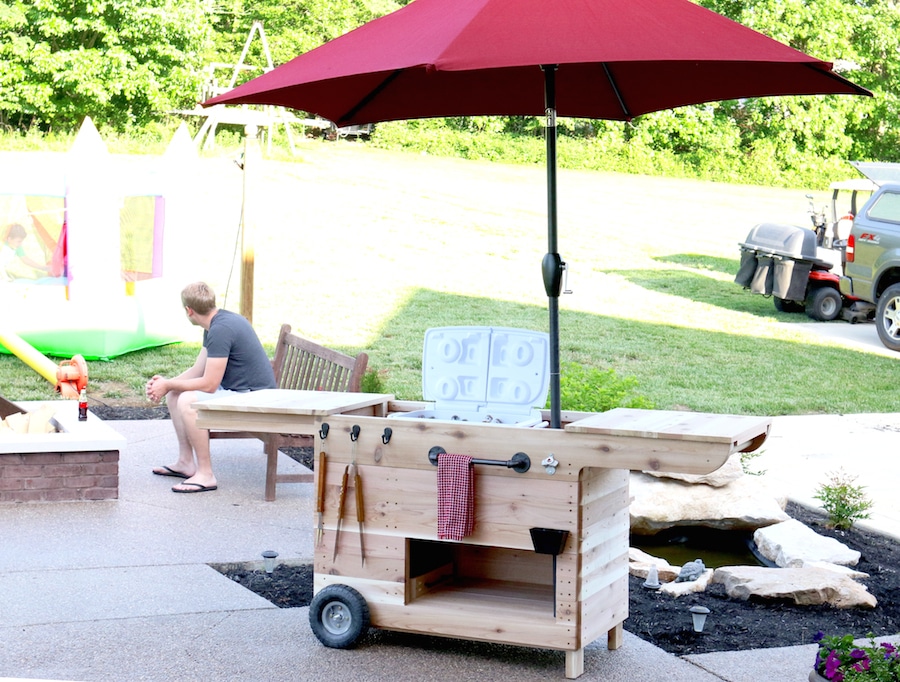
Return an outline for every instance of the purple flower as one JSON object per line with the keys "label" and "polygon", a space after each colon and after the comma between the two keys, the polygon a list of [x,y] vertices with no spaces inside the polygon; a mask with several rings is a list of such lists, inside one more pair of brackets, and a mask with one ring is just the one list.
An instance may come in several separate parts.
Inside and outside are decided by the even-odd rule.
{"label": "purple flower", "polygon": [[831,680],[835,680],[839,682],[843,679],[843,675],[838,670],[841,664],[841,662],[835,650],[831,650],[826,659],[825,677]]}
{"label": "purple flower", "polygon": [[866,652],[862,650],[857,648],[858,649],[853,649],[850,653],[850,657],[853,659],[861,659],[866,658]]}
{"label": "purple flower", "polygon": [[865,672],[869,670],[870,666],[870,662],[868,658],[865,658],[855,663],[852,667],[855,671],[860,672]]}
{"label": "purple flower", "polygon": [[813,642],[816,643],[820,642],[825,636],[825,633],[822,631],[818,631],[813,637]]}

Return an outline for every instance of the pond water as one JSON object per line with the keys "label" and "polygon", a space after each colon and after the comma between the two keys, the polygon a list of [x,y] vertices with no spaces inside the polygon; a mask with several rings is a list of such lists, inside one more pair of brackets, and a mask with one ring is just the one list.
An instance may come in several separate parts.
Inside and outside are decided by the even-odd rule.
{"label": "pond water", "polygon": [[706,568],[715,568],[731,565],[741,565],[760,566],[765,564],[753,551],[752,531],[729,531],[699,527],[677,527],[665,530],[653,536],[641,535],[631,535],[630,545],[657,557],[665,559],[670,565],[678,567],[696,559],[702,559]]}

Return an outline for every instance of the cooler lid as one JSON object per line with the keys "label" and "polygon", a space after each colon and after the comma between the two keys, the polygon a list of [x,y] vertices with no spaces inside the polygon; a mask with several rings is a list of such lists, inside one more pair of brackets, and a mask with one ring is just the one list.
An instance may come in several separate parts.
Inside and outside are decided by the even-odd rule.
{"label": "cooler lid", "polygon": [[424,399],[434,402],[437,409],[448,408],[471,412],[499,412],[518,414],[528,417],[534,407],[544,408],[549,388],[549,337],[547,333],[521,329],[497,327],[459,326],[435,328],[426,331],[424,344],[422,378]]}

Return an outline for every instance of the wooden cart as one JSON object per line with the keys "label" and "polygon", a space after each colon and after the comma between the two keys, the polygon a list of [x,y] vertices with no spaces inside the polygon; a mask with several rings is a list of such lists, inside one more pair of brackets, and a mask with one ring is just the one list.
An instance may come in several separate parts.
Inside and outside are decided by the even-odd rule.
{"label": "wooden cart", "polygon": [[[559,430],[418,419],[333,414],[315,417],[316,447],[325,464],[316,467],[319,510],[315,551],[315,596],[310,611],[310,624],[322,644],[338,648],[351,647],[370,624],[378,628],[566,651],[566,677],[575,678],[583,673],[583,648],[606,633],[610,650],[622,645],[622,623],[628,616],[629,469],[704,474],[719,468],[732,453],[757,449],[767,437],[771,421],[765,418],[642,410],[620,409],[582,417]],[[437,537],[437,453],[442,451],[475,457],[475,531],[461,541],[442,541]],[[342,486],[344,490],[343,511],[339,518]]]}

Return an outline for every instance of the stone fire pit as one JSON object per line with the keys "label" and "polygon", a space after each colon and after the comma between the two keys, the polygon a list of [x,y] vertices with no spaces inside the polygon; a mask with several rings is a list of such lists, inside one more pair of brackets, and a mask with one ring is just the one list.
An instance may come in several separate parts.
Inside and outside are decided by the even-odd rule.
{"label": "stone fire pit", "polygon": [[86,422],[78,422],[78,401],[61,400],[45,402],[27,402],[15,403],[16,407],[23,411],[32,412],[47,404],[56,409],[52,423],[58,428],[56,433],[30,434],[5,433],[0,436],[0,503],[48,501],[105,500],[118,499],[118,465],[120,452],[127,440],[90,412]]}

